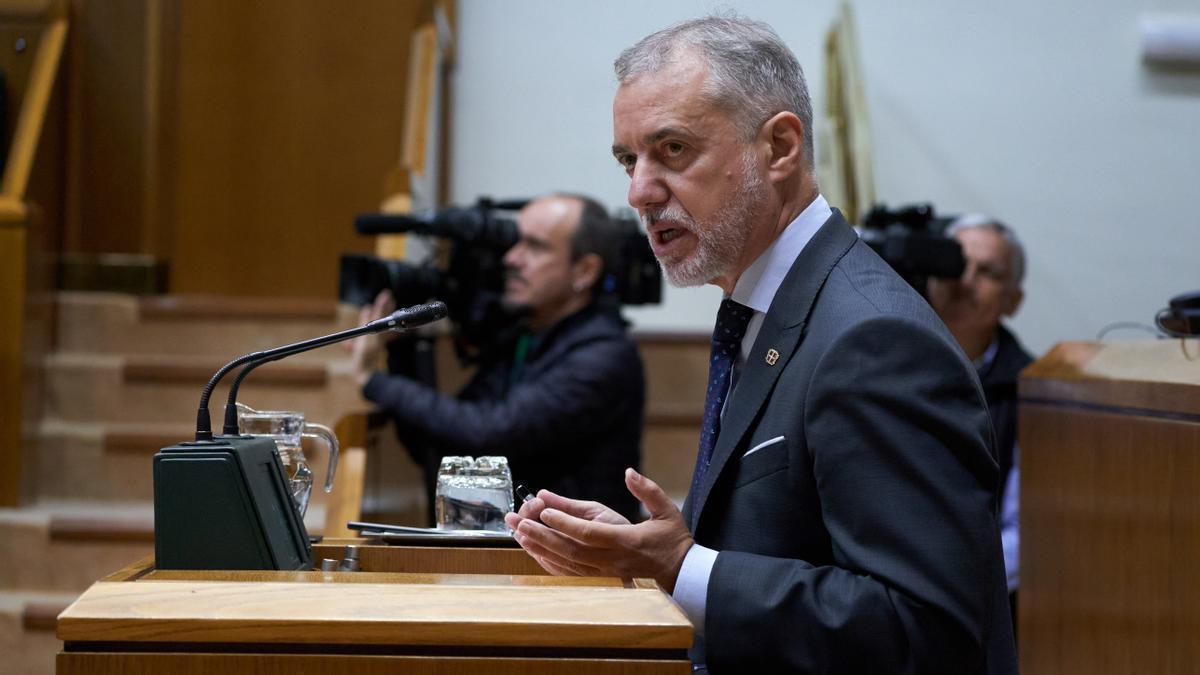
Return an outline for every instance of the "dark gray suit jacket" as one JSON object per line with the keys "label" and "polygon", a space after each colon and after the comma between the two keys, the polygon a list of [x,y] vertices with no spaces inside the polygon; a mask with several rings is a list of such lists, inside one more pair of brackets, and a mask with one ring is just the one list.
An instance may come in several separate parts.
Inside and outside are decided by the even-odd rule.
{"label": "dark gray suit jacket", "polygon": [[[774,299],[726,408],[711,466],[695,495],[690,493],[683,512],[698,543],[719,551],[707,589],[705,653],[692,655],[714,672],[1009,674],[1017,672],[996,512],[998,471],[984,398],[973,368],[928,304],[866,246],[836,210],[798,257]],[[785,439],[745,453],[781,435]]]}

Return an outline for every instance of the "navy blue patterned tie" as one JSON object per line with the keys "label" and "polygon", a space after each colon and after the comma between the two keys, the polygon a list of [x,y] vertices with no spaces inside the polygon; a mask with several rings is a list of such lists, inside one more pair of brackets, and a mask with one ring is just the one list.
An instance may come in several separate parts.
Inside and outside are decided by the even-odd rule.
{"label": "navy blue patterned tie", "polygon": [[740,349],[742,339],[753,313],[752,309],[727,298],[721,302],[713,332],[708,386],[696,465],[690,490],[695,495],[711,461],[720,428],[721,415],[730,387],[730,379],[736,357]]}

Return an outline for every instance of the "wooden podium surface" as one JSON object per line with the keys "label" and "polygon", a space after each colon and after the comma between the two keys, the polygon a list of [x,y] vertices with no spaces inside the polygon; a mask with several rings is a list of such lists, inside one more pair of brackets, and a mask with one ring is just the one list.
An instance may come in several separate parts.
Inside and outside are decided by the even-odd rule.
{"label": "wooden podium surface", "polygon": [[652,581],[605,578],[564,578],[545,575],[521,549],[491,549],[373,546],[349,538],[314,547],[316,558],[340,558],[343,544],[360,544],[361,572],[179,571],[154,569],[152,558],[140,561],[97,582],[58,617],[58,636],[65,643],[56,663],[59,674],[154,673],[515,673],[689,673],[686,651],[692,640],[692,627],[677,606]]}
{"label": "wooden podium surface", "polygon": [[1062,342],[1023,372],[1020,383],[1021,577],[1018,612],[1021,671],[1027,675],[1166,673],[1200,673],[1200,340],[1157,340],[1107,343]]}

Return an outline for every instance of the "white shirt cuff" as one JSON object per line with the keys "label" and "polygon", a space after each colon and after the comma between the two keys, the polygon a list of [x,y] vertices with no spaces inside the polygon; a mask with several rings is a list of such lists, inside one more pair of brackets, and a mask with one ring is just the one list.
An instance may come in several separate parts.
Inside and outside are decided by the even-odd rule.
{"label": "white shirt cuff", "polygon": [[672,597],[678,603],[693,626],[697,636],[703,636],[706,605],[707,588],[711,571],[719,552],[694,543],[685,557],[677,579]]}

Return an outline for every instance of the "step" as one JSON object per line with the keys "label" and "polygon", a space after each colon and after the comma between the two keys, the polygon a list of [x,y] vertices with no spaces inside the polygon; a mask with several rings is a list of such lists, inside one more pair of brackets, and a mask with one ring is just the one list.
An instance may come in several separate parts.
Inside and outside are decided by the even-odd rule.
{"label": "step", "polygon": [[[141,297],[116,293],[65,291],[56,294],[58,349],[71,352],[122,355],[148,354],[222,357],[227,361],[239,355],[330,334],[357,325],[358,308],[333,302],[300,299],[238,298],[211,296],[163,296]],[[292,359],[322,361],[345,357],[339,348],[315,349]]]}
{"label": "step", "polygon": [[153,528],[152,507],[149,503],[101,504],[90,502],[42,502],[33,506],[0,510],[0,590],[15,591],[75,593],[82,592],[95,580],[153,552]]}
{"label": "step", "polygon": [[35,500],[94,500],[102,502],[152,501],[153,494],[151,458],[158,449],[190,438],[194,432],[188,424],[165,425],[73,423],[55,419],[45,419],[42,423],[27,459],[34,475],[33,494]]}
{"label": "step", "polygon": [[[150,504],[153,500],[153,457],[161,448],[191,439],[194,430],[184,425],[104,424],[76,423],[50,419],[42,421],[30,461],[35,464],[33,472],[36,476],[35,494],[38,501],[59,502],[94,500],[98,505],[139,503]],[[305,438],[303,444],[305,454],[315,479],[314,489],[305,521],[312,533],[323,531],[326,494],[322,489],[328,465],[328,452],[324,445]],[[412,487],[419,488],[419,480],[412,480]],[[405,500],[410,499],[405,495],[397,495]]]}
{"label": "step", "polygon": [[[110,423],[183,424],[194,425],[201,392],[213,374],[223,365],[224,361],[208,357],[122,356],[58,352],[45,359],[46,416],[71,422]],[[258,409],[300,410],[313,421],[332,425],[347,412],[367,409],[350,374],[348,361],[322,363],[281,361],[263,366],[246,379],[240,391],[239,400]],[[214,430],[220,431],[221,416],[230,376],[213,392],[209,408]]]}
{"label": "step", "polygon": [[73,601],[77,594],[12,592],[0,590],[0,654],[4,660],[0,672],[27,675],[52,675],[55,671],[55,659],[62,646],[55,633],[56,616]]}

